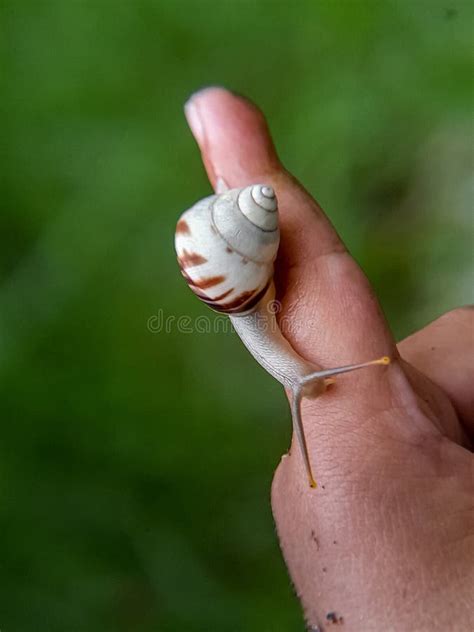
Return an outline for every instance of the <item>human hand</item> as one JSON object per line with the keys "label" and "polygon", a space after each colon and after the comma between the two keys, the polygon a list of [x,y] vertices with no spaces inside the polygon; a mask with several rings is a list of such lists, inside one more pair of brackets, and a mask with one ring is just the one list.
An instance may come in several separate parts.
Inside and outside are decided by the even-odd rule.
{"label": "human hand", "polygon": [[303,400],[302,411],[308,445],[319,488],[313,491],[309,486],[298,447],[282,458],[272,485],[272,504],[282,551],[311,630],[325,630],[340,623],[347,632],[467,630],[474,628],[474,560],[472,506],[472,456],[468,448],[474,432],[474,395],[472,391],[473,311],[466,308],[452,311],[400,343],[397,348],[370,285],[318,205],[278,161],[263,115],[253,104],[222,89],[211,88],[195,94],[185,107],[188,121],[201,150],[208,176],[214,187],[220,177],[232,188],[259,182],[271,184],[279,195],[281,243],[276,266],[275,279],[283,317],[290,326],[284,330],[294,349],[307,360],[324,367],[349,364],[387,354],[394,360],[387,368],[362,371],[338,378],[337,384],[316,400]]}

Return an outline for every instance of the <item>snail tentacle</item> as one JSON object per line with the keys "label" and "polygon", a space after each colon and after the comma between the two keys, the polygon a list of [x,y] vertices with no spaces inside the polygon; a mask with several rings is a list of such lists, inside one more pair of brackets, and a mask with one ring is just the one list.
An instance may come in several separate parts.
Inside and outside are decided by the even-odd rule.
{"label": "snail tentacle", "polygon": [[310,487],[316,488],[317,484],[314,478],[312,470],[311,462],[307,445],[301,413],[301,404],[303,396],[301,388],[297,388],[292,391],[291,409],[293,428],[299,444],[309,481]]}

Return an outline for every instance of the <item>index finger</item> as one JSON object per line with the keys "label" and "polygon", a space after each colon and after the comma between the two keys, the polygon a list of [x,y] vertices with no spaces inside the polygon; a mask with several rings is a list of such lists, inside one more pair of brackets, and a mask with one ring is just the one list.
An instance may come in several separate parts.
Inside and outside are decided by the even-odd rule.
{"label": "index finger", "polygon": [[377,301],[364,274],[349,254],[331,223],[316,202],[284,168],[278,158],[263,115],[253,103],[222,88],[208,88],[193,95],[185,107],[186,117],[201,151],[206,170],[213,186],[222,178],[232,188],[258,182],[269,183],[277,192],[280,214],[281,244],[276,267],[276,282],[278,294],[288,326],[285,334],[297,351],[307,359],[323,366],[333,366],[393,353],[395,346]]}

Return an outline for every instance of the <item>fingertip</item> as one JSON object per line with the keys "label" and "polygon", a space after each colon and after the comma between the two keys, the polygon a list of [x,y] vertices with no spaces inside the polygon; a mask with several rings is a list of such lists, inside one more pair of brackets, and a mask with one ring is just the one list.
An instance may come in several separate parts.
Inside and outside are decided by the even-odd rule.
{"label": "fingertip", "polygon": [[222,87],[212,86],[198,91],[189,98],[184,107],[186,119],[202,153],[204,163],[209,177],[214,186],[218,178],[225,180],[232,187],[246,184],[253,181],[257,178],[281,169],[264,116],[257,106],[244,97],[237,95]]}

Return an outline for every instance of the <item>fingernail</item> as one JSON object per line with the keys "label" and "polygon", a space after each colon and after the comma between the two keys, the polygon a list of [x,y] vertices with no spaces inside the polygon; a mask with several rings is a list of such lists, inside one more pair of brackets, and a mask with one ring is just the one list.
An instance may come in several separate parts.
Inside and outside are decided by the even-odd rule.
{"label": "fingernail", "polygon": [[184,108],[185,116],[192,133],[196,140],[199,145],[202,145],[204,140],[204,129],[202,120],[196,104],[193,100],[192,96],[185,104]]}
{"label": "fingernail", "polygon": [[184,106],[185,115],[191,130],[198,144],[202,146],[205,139],[205,131],[204,118],[200,110],[199,103],[201,98],[208,92],[218,91],[229,92],[224,88],[217,85],[208,85],[194,92],[187,101]]}

